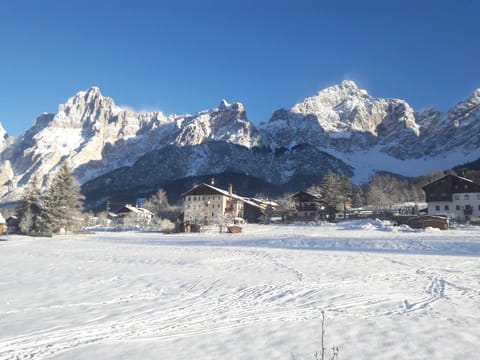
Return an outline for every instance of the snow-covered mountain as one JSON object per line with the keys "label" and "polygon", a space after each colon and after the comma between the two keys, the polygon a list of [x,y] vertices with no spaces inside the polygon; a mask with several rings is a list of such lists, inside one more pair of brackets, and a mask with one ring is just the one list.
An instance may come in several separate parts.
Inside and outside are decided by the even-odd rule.
{"label": "snow-covered mountain", "polygon": [[343,81],[341,84],[327,88],[295,105],[289,110],[281,109],[276,111],[268,123],[260,130],[264,144],[272,148],[290,148],[301,143],[311,144],[336,157],[354,169],[354,178],[358,181],[364,181],[376,171],[387,171],[407,176],[417,176],[433,171],[447,169],[456,165],[480,158],[479,144],[480,140],[480,89],[476,90],[468,99],[459,103],[446,113],[442,113],[434,109],[428,109],[416,112],[403,100],[374,98],[351,81]]}
{"label": "snow-covered mountain", "polygon": [[104,97],[96,86],[85,91],[81,91],[60,105],[56,114],[44,114],[37,118],[32,128],[7,145],[6,132],[1,128],[0,156],[4,163],[0,170],[0,198],[9,199],[17,198],[20,190],[35,174],[45,186],[55,170],[64,160],[68,160],[82,183],[121,167],[133,165],[138,158],[148,152],[167,145],[184,146],[201,144],[208,141],[232,142],[248,148],[258,145],[259,135],[254,126],[247,120],[243,105],[239,103],[230,104],[223,100],[218,108],[200,112],[196,115],[168,116],[158,112],[138,113],[118,107],[111,98]]}
{"label": "snow-covered mountain", "polygon": [[290,108],[277,110],[266,124],[258,127],[249,122],[243,105],[222,100],[218,107],[191,115],[165,115],[159,112],[139,113],[118,107],[111,98],[103,96],[98,88],[94,87],[78,93],[59,106],[57,114],[42,114],[30,129],[16,139],[9,138],[0,123],[0,201],[17,199],[22,188],[35,174],[45,185],[61,162],[67,159],[73,167],[79,180],[94,189],[115,186],[117,190],[139,187],[153,188],[166,182],[187,177],[228,172],[239,172],[277,185],[297,183],[301,186],[320,178],[329,169],[352,176],[358,181],[365,180],[376,171],[386,171],[411,176],[447,168],[480,158],[480,89],[445,113],[430,108],[416,113],[404,100],[375,98],[351,81],[346,81],[323,90]]}

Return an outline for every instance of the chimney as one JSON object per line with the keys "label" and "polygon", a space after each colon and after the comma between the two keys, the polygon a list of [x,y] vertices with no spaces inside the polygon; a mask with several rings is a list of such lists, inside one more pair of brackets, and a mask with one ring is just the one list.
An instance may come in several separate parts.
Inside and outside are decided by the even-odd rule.
{"label": "chimney", "polygon": [[215,184],[215,179],[213,178],[211,178],[211,185],[214,186]]}
{"label": "chimney", "polygon": [[230,184],[228,186],[228,192],[231,196],[233,192],[233,186],[234,185]]}

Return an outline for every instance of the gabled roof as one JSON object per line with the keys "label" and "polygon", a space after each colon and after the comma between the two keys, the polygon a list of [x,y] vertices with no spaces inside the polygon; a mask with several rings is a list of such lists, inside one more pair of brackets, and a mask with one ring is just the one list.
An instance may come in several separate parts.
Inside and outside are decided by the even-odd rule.
{"label": "gabled roof", "polygon": [[202,184],[194,186],[193,188],[186,192],[182,194],[182,197],[193,195],[213,195],[218,194],[226,196],[230,196],[230,194],[226,191],[211,185],[204,183],[202,183]]}
{"label": "gabled roof", "polygon": [[194,187],[190,190],[182,194],[182,197],[188,196],[203,195],[213,195],[217,194],[232,198],[243,202],[259,209],[263,209],[264,208],[247,197],[243,197],[227,191],[208,184],[203,183]]}
{"label": "gabled roof", "polygon": [[453,201],[453,194],[458,193],[480,193],[480,185],[475,183],[468,179],[461,177],[453,175],[447,175],[430,183],[424,186],[423,189],[426,194],[426,201],[429,202],[450,201],[449,202]]}
{"label": "gabled roof", "polygon": [[323,198],[322,197],[320,194],[314,193],[307,191],[300,191],[290,196],[293,198],[302,198],[302,197],[310,200],[311,201],[319,201]]}
{"label": "gabled roof", "polygon": [[139,214],[146,214],[152,216],[154,215],[151,211],[147,210],[147,209],[134,206],[128,204],[115,211],[115,214],[123,213],[127,212],[131,212]]}
{"label": "gabled roof", "polygon": [[444,186],[453,193],[461,193],[480,192],[480,184],[475,183],[471,180],[466,178],[454,175],[447,175],[423,186],[423,190],[427,192],[434,188],[438,186]]}
{"label": "gabled roof", "polygon": [[266,207],[270,206],[273,207],[277,207],[279,206],[277,202],[270,200],[266,200],[255,198],[249,198],[247,199],[261,206],[265,206]]}

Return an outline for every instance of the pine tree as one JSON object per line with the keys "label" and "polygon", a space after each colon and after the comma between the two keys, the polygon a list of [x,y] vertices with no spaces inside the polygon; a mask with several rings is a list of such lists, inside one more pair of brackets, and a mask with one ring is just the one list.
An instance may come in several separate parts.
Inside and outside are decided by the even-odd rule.
{"label": "pine tree", "polygon": [[321,185],[322,193],[321,193],[325,208],[325,210],[328,215],[329,220],[334,220],[337,212],[337,207],[342,200],[340,178],[338,175],[330,171],[328,171],[323,180]]}
{"label": "pine tree", "polygon": [[80,192],[80,186],[73,174],[67,162],[64,162],[53,179],[46,195],[42,215],[42,227],[44,231],[58,233],[62,228],[68,231],[75,230],[82,221],[81,217],[83,208],[83,197]]}
{"label": "pine tree", "polygon": [[16,214],[18,221],[18,228],[20,232],[26,234],[39,231],[40,227],[41,197],[41,191],[38,185],[38,178],[34,175],[27,186],[21,200],[20,205],[16,209]]}
{"label": "pine tree", "polygon": [[364,198],[364,194],[362,189],[360,186],[356,185],[353,186],[352,195],[352,207],[355,208],[359,208],[363,206],[365,202]]}

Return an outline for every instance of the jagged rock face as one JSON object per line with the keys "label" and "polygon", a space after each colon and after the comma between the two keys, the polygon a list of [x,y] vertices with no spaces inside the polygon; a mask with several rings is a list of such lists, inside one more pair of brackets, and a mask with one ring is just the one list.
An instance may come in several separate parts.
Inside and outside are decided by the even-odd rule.
{"label": "jagged rock face", "polygon": [[[78,93],[60,106],[56,114],[44,114],[37,118],[32,128],[16,139],[8,138],[0,123],[0,200],[17,199],[21,189],[35,173],[46,184],[59,164],[65,160],[69,161],[81,183],[97,184],[93,179],[100,177],[128,176],[128,179],[115,178],[115,182],[127,189],[141,184],[146,187],[159,185],[161,181],[171,181],[177,178],[227,172],[240,172],[273,184],[286,184],[306,178],[321,177],[328,169],[355,176],[362,172],[365,177],[378,170],[391,171],[410,176],[420,175],[434,169],[426,167],[431,159],[441,160],[444,168],[480,158],[480,139],[478,135],[480,124],[480,89],[445,113],[430,108],[416,113],[404,100],[374,98],[350,81],[346,81],[323,90],[286,110],[277,110],[266,124],[257,129],[248,119],[243,104],[222,101],[218,107],[191,115],[165,115],[159,112],[139,113],[118,107],[111,98],[104,97],[96,87]],[[408,174],[403,172],[407,167],[411,170]]]}
{"label": "jagged rock face", "polygon": [[358,88],[352,81],[345,81],[341,84],[323,90],[313,96],[294,106],[289,110],[278,110],[260,132],[271,147],[285,147],[289,148],[303,142],[326,148],[331,148],[336,151],[347,152],[369,149],[378,144],[384,145],[383,151],[393,156],[400,154],[392,142],[396,143],[399,137],[405,139],[402,143],[416,141],[421,131],[415,121],[414,112],[405,101],[394,99],[376,99],[369,96],[367,92]]}
{"label": "jagged rock face", "polygon": [[[119,165],[118,157],[122,158],[120,164],[131,164],[145,152],[151,150],[150,146],[138,146],[138,154],[128,152],[129,142],[143,144],[137,134],[143,128],[157,122],[162,123],[167,122],[166,117],[159,113],[138,114],[116,107],[112,99],[102,96],[98,88],[94,87],[86,91],[81,91],[71,98],[64,104],[60,105],[56,114],[44,114],[37,119],[32,128],[14,141],[4,152],[3,157],[10,161],[14,176],[10,180],[10,189],[24,186],[34,173],[46,184],[58,165],[64,160],[68,160],[74,169],[88,162],[101,161],[102,165],[101,169],[92,166],[92,170],[79,174],[81,181],[96,174],[115,169]],[[108,147],[115,148],[110,157],[104,155],[104,151]]]}
{"label": "jagged rock face", "polygon": [[6,141],[8,137],[8,135],[6,131],[3,127],[2,123],[0,121],[0,146],[4,144]]}
{"label": "jagged rock face", "polygon": [[418,114],[419,123],[423,125],[424,130],[423,137],[423,145],[426,150],[426,155],[438,155],[450,151],[459,151],[468,154],[479,149],[480,145],[480,138],[479,134],[480,126],[480,89],[476,89],[465,101],[460,102],[444,114],[434,110],[429,110]]}
{"label": "jagged rock face", "polygon": [[112,99],[103,96],[98,88],[94,87],[80,92],[60,105],[56,114],[44,114],[37,119],[31,129],[18,138],[1,153],[2,159],[10,162],[0,170],[0,184],[9,183],[0,189],[0,197],[18,197],[17,189],[25,185],[34,173],[46,184],[60,163],[67,159],[75,170],[76,175],[82,183],[122,166],[130,166],[145,153],[168,145],[184,146],[197,145],[209,141],[226,141],[249,147],[259,144],[259,136],[254,126],[247,119],[243,105],[239,103],[230,104],[223,100],[217,109],[201,112],[193,116],[166,116],[159,112],[139,113],[117,107]]}
{"label": "jagged rock face", "polygon": [[218,108],[208,111],[201,112],[193,116],[178,119],[177,122],[181,122],[181,126],[180,131],[176,134],[174,144],[181,146],[198,145],[208,141],[223,141],[241,145],[250,148],[259,144],[260,140],[259,134],[254,125],[248,121],[244,107],[241,103],[236,103],[230,104],[223,99]]}

